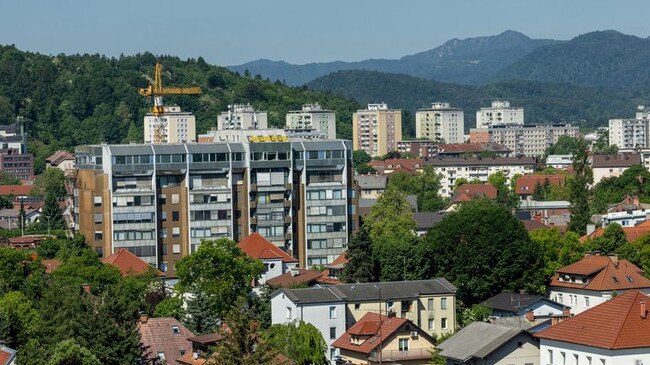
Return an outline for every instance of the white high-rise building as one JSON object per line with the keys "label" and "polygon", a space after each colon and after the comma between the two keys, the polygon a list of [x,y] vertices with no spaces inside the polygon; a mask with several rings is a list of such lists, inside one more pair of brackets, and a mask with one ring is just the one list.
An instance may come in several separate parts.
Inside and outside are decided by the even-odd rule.
{"label": "white high-rise building", "polygon": [[650,130],[649,124],[650,122],[649,115],[644,106],[638,106],[635,118],[611,119],[609,121],[609,145],[616,145],[619,149],[636,148],[643,148],[648,147],[648,141]]}
{"label": "white high-rise building", "polygon": [[336,117],[334,112],[330,110],[325,110],[317,103],[313,104],[306,104],[302,106],[302,110],[298,111],[289,111],[286,115],[286,128],[293,130],[314,130],[323,135],[328,139],[336,139]]}
{"label": "white high-rise building", "polygon": [[397,151],[397,142],[402,140],[402,123],[401,110],[395,109],[389,109],[386,103],[379,103],[375,104],[368,104],[367,109],[355,112],[352,117],[353,137],[353,146],[354,150],[363,150],[373,157],[382,156],[391,151]]}
{"label": "white high-rise building", "polygon": [[517,107],[511,107],[509,101],[493,101],[490,108],[481,108],[476,114],[476,128],[487,128],[494,125],[515,124],[524,125],[524,109]]}
{"label": "white high-rise building", "polygon": [[229,105],[229,110],[221,113],[218,117],[217,124],[218,130],[237,129],[267,129],[267,112],[261,111],[257,111],[249,104],[235,104],[233,105]]}
{"label": "white high-rise building", "polygon": [[183,112],[179,106],[164,106],[164,114],[161,116],[156,116],[152,114],[147,114],[144,118],[144,143],[177,143],[196,142],[195,116],[190,112]]}
{"label": "white high-rise building", "polygon": [[416,138],[424,138],[429,139],[438,143],[463,143],[464,135],[464,114],[462,110],[455,108],[451,108],[449,103],[435,102],[430,108],[420,109],[416,112]]}

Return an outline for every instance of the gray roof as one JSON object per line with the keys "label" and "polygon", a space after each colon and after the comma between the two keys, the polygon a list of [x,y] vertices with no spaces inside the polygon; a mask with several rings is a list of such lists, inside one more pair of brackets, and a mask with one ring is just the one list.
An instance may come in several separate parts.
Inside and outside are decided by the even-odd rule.
{"label": "gray roof", "polygon": [[559,309],[568,308],[562,304],[552,301],[551,300],[538,295],[520,294],[521,293],[502,292],[480,303],[493,309],[515,313],[540,301],[546,302]]}
{"label": "gray roof", "polygon": [[514,337],[523,332],[523,329],[514,328],[501,325],[481,322],[474,322],[457,332],[452,336],[437,346],[442,350],[439,355],[452,359],[464,362],[468,360],[472,357],[482,359],[492,353]]}
{"label": "gray roof", "polygon": [[428,280],[402,281],[393,282],[363,283],[345,284],[327,287],[299,289],[281,289],[272,294],[273,297],[281,293],[285,295],[293,302],[304,304],[314,303],[347,302],[378,301],[381,294],[381,300],[396,300],[413,298],[423,295],[448,294],[454,294],[457,290],[455,286],[445,279],[440,277]]}
{"label": "gray roof", "polygon": [[123,145],[108,145],[109,149],[112,155],[148,155],[153,154],[152,145],[148,144],[128,144]]}
{"label": "gray roof", "polygon": [[624,167],[628,167],[641,164],[641,158],[640,154],[636,153],[622,153],[624,154],[610,155],[593,155],[592,162],[592,167],[595,168]]}
{"label": "gray roof", "polygon": [[358,186],[362,189],[385,189],[387,184],[388,177],[385,175],[358,175],[356,178]]}
{"label": "gray roof", "polygon": [[514,316],[510,317],[504,317],[490,318],[489,323],[495,324],[512,328],[518,329],[529,330],[539,325],[551,320],[547,317],[535,317],[534,321],[531,322],[522,316]]}
{"label": "gray roof", "polygon": [[444,217],[449,212],[417,212],[413,214],[414,221],[415,219],[417,229],[427,229],[432,227],[441,222]]}
{"label": "gray roof", "polygon": [[181,144],[152,144],[153,151],[157,154],[183,154],[187,153],[186,148],[185,150],[185,145]]}

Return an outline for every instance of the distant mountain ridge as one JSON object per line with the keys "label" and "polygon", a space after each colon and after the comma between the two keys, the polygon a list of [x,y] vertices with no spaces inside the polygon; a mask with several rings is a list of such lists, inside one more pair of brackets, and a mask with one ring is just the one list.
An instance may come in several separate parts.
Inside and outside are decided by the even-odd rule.
{"label": "distant mountain ridge", "polygon": [[370,59],[357,62],[347,62],[339,61],[296,65],[281,61],[262,59],[235,66],[227,67],[233,71],[242,73],[246,70],[253,74],[259,74],[265,78],[284,81],[291,85],[302,85],[318,77],[341,70],[366,70],[399,73],[440,81],[465,84],[481,84],[493,78],[497,72],[540,47],[557,43],[560,41],[541,39],[532,39],[519,32],[508,30],[498,35],[460,39],[455,38],[433,49],[396,59]]}

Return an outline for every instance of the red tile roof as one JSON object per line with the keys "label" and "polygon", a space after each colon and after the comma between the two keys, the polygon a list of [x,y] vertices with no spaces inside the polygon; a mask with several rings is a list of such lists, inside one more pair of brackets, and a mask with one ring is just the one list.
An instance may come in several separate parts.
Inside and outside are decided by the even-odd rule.
{"label": "red tile roof", "polygon": [[[595,255],[590,255],[571,265],[558,269],[556,274],[552,277],[550,285],[555,287],[576,288],[595,291],[606,291],[650,288],[650,280],[644,277],[641,269],[624,259],[619,259],[614,257]],[[580,279],[575,282],[560,281],[559,278],[561,274],[574,275],[580,275],[589,277],[588,282],[583,284]]]}
{"label": "red tile roof", "polygon": [[534,230],[543,228],[547,228],[549,227],[540,222],[535,220],[523,220],[521,221],[524,225],[525,229],[529,232],[530,232]]}
{"label": "red tile roof", "polygon": [[55,270],[60,266],[62,262],[58,260],[52,259],[45,259],[41,261],[41,264],[46,267],[45,272],[47,273],[51,273]]}
{"label": "red tile roof", "polygon": [[328,268],[338,269],[342,269],[349,261],[346,257],[347,251],[344,251],[334,260],[328,265],[327,264]]}
{"label": "red tile roof", "polygon": [[555,175],[526,175],[519,177],[516,181],[516,194],[521,195],[532,195],[538,183],[541,185],[545,183],[547,179],[551,185],[559,186],[563,186],[566,180],[566,176],[562,174],[557,174]]}
{"label": "red tile roof", "polygon": [[165,274],[156,269],[126,249],[119,249],[111,255],[102,259],[103,263],[112,265],[118,268],[123,276],[136,275],[140,275],[145,273],[149,270],[154,270],[161,276]]}
{"label": "red tile roof", "polygon": [[192,353],[192,344],[187,339],[195,335],[180,322],[174,318],[168,317],[162,318],[149,318],[138,321],[137,326],[138,331],[143,350],[143,357],[148,360],[154,360],[158,358],[158,353],[164,353],[167,365],[178,365],[177,359],[182,356],[181,351],[185,354]]}
{"label": "red tile roof", "polygon": [[469,183],[458,186],[454,192],[455,197],[451,200],[454,202],[463,201],[468,201],[475,198],[481,197],[485,197],[491,199],[496,199],[497,193],[497,189],[493,186],[489,184],[472,184]]}
{"label": "red tile roof", "polygon": [[650,348],[650,320],[646,311],[644,319],[641,315],[641,300],[650,304],[650,297],[638,291],[634,290],[627,292],[582,313],[561,322],[534,335],[539,338],[553,340],[607,349]]}
{"label": "red tile roof", "polygon": [[382,161],[380,160],[374,160],[369,162],[368,165],[376,169],[388,170],[410,172],[414,172],[423,167],[424,163],[424,159],[387,159]]}
{"label": "red tile roof", "polygon": [[[645,235],[650,234],[650,220],[646,220],[633,227],[622,227],[623,230],[626,236],[627,241],[630,242],[634,241]],[[585,242],[589,239],[594,239],[600,237],[605,233],[605,228],[600,227],[590,234],[582,236],[580,239],[581,242]]]}
{"label": "red tile roof", "polygon": [[305,285],[310,286],[316,284],[337,285],[342,283],[336,278],[329,277],[329,270],[317,271],[295,268],[281,275],[268,280],[265,282],[270,286],[275,288],[295,286],[298,285]]}
{"label": "red tile roof", "polygon": [[280,259],[286,263],[291,263],[298,262],[298,260],[292,257],[274,244],[269,241],[259,234],[257,233],[253,233],[245,238],[238,243],[238,247],[249,256],[256,259]]}
{"label": "red tile roof", "polygon": [[[15,360],[15,353],[10,352],[6,351],[1,347],[0,348],[0,365],[8,365],[11,360]],[[14,350],[10,350],[8,351],[12,351]]]}
{"label": "red tile roof", "polygon": [[62,162],[68,160],[75,160],[75,156],[71,153],[67,151],[61,150],[59,150],[52,155],[46,159],[46,163],[48,163],[52,166],[56,166]]}
{"label": "red tile roof", "polygon": [[8,195],[21,196],[25,196],[29,195],[31,191],[34,187],[33,185],[0,185],[0,195],[4,196]]}

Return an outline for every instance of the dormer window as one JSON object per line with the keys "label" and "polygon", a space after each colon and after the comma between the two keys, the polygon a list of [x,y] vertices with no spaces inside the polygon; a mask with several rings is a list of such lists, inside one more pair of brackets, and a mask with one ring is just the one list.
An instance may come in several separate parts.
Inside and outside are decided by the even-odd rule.
{"label": "dormer window", "polygon": [[180,334],[180,330],[178,326],[172,326],[172,330],[173,334]]}
{"label": "dormer window", "polygon": [[633,278],[629,276],[627,276],[627,280],[630,284],[631,283],[633,282]]}

